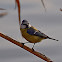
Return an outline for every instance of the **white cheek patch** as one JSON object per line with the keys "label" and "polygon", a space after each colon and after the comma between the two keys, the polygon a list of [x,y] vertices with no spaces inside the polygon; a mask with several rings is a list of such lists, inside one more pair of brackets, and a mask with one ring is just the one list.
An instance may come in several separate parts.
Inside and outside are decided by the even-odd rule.
{"label": "white cheek patch", "polygon": [[29,26],[30,27],[31,27],[30,23]]}
{"label": "white cheek patch", "polygon": [[21,25],[22,30],[23,29],[27,27],[25,25]]}

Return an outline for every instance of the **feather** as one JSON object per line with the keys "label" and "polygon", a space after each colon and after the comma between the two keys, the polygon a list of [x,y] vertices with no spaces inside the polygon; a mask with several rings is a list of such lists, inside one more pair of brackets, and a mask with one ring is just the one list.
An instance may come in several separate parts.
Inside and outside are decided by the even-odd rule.
{"label": "feather", "polygon": [[44,38],[46,38],[48,36],[38,30],[33,29],[35,28],[29,27],[31,28],[27,29],[27,33],[31,35],[38,36]]}

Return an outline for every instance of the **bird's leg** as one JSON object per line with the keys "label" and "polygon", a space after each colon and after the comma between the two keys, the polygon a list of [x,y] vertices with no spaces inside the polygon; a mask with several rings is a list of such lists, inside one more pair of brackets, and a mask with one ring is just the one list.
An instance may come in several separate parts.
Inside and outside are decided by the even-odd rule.
{"label": "bird's leg", "polygon": [[33,52],[34,50],[34,48],[35,42],[32,48]]}
{"label": "bird's leg", "polygon": [[22,45],[22,49],[24,46],[24,44],[28,43],[30,42],[25,42],[25,43],[21,43],[23,46]]}
{"label": "bird's leg", "polygon": [[20,43],[22,44],[22,48],[23,48],[25,43]]}

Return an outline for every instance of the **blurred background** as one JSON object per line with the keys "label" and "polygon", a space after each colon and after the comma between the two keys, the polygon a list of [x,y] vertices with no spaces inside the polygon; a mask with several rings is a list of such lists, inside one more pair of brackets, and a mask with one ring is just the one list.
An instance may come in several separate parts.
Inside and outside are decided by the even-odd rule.
{"label": "blurred background", "polygon": [[[44,1],[46,8],[46,13],[41,2],[41,0],[20,0],[21,6],[21,13],[22,17],[21,15],[22,20],[25,19],[29,21],[31,25],[35,27],[41,31],[42,32],[46,34],[51,37],[55,38],[59,40],[58,42],[56,41],[50,40],[46,39],[48,40],[44,40],[41,42],[36,44],[34,48],[35,50],[46,55],[47,56],[55,62],[61,62],[62,60],[62,11],[61,13],[60,8],[62,8],[62,0],[44,0]],[[8,12],[8,15],[4,16],[5,17],[0,17],[0,32],[1,32],[20,42],[28,42],[23,38],[22,37],[19,29],[18,14],[17,8],[15,11],[14,7],[15,9],[15,0],[0,0],[0,8],[8,9],[6,10],[0,10],[0,13],[4,12]],[[0,37],[0,62],[21,62],[19,61],[26,62],[41,62],[39,61],[46,62],[28,52],[21,48],[15,45],[4,39]],[[29,46],[31,49],[33,44],[29,44],[31,43],[25,45]]]}

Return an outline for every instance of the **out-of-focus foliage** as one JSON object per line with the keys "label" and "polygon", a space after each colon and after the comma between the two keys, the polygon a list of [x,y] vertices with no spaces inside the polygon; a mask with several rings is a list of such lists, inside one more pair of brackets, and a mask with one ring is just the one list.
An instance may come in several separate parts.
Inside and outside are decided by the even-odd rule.
{"label": "out-of-focus foliage", "polygon": [[0,18],[8,14],[7,12],[3,12],[5,13],[0,13]]}
{"label": "out-of-focus foliage", "polygon": [[0,8],[0,10],[5,10],[7,9]]}
{"label": "out-of-focus foliage", "polygon": [[[0,18],[8,14],[7,12],[2,12],[4,13],[0,13]],[[0,10],[5,10],[7,9],[0,8]]]}
{"label": "out-of-focus foliage", "polygon": [[61,11],[62,11],[61,7],[60,10]]}

